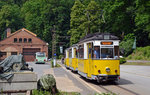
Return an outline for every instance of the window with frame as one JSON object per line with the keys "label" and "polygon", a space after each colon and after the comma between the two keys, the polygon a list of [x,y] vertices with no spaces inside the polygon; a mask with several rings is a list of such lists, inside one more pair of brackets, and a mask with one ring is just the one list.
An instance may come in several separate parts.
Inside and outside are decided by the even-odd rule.
{"label": "window with frame", "polygon": [[24,38],[24,43],[27,43],[27,38]]}
{"label": "window with frame", "polygon": [[95,59],[100,59],[100,46],[94,46],[93,57]]}
{"label": "window with frame", "polygon": [[79,48],[79,58],[84,58],[84,45],[80,45]]}
{"label": "window with frame", "polygon": [[114,57],[115,59],[119,58],[119,46],[114,46]]}
{"label": "window with frame", "polygon": [[22,41],[22,38],[19,38],[19,43],[23,42]]}
{"label": "window with frame", "polygon": [[113,52],[113,48],[101,48],[101,58],[114,58]]}
{"label": "window with frame", "polygon": [[17,52],[11,52],[11,55],[17,55]]}
{"label": "window with frame", "polygon": [[7,53],[5,52],[0,52],[0,57],[6,56]]}
{"label": "window with frame", "polygon": [[72,58],[72,49],[69,49],[69,58]]}
{"label": "window with frame", "polygon": [[78,49],[76,49],[75,53],[76,51],[76,58],[78,58]]}
{"label": "window with frame", "polygon": [[14,38],[14,43],[18,42],[17,41],[17,38]]}
{"label": "window with frame", "polygon": [[29,43],[32,43],[32,39],[30,37],[28,40]]}

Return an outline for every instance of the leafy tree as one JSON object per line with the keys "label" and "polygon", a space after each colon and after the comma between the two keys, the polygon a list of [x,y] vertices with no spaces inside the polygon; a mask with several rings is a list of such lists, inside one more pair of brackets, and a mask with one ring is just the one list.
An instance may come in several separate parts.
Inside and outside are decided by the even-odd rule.
{"label": "leafy tree", "polygon": [[82,19],[84,19],[84,20],[83,24],[82,22],[79,28],[81,28],[81,30],[85,31],[83,30],[87,30],[84,32],[87,32],[83,34],[84,36],[88,33],[94,33],[99,31],[100,33],[100,25],[102,21],[101,20],[101,11],[102,11],[99,5],[100,4],[98,4],[93,0],[91,0],[86,9],[85,10],[85,14]]}
{"label": "leafy tree", "polygon": [[[77,43],[79,40],[81,38],[89,33],[99,32],[98,31],[100,30],[101,16],[100,18],[101,14],[101,10],[99,5],[93,0],[90,1],[88,5],[85,5],[88,7],[86,7],[78,0],[76,0],[73,7],[72,6],[70,26],[71,28],[69,32],[67,33],[71,34],[71,38],[70,40],[71,44]],[[84,1],[83,2],[86,4]]]}
{"label": "leafy tree", "polygon": [[18,6],[16,5],[3,5],[1,9],[0,10],[0,34],[3,35],[3,39],[4,37],[4,32],[8,27],[12,29],[12,31],[13,31],[17,30],[21,28],[23,24],[22,25],[22,20],[20,16],[20,10]]}
{"label": "leafy tree", "polygon": [[134,15],[133,17],[134,12],[134,8],[131,6],[134,6],[134,0],[107,0],[108,1],[104,1],[103,4],[104,17],[106,22],[103,26],[105,26],[102,28],[104,28],[103,30],[107,32],[115,33],[117,36],[121,37],[122,40],[124,36],[125,35],[129,33],[133,33],[134,25]]}
{"label": "leafy tree", "polygon": [[[38,35],[38,37],[42,38],[44,40],[49,43],[49,48],[52,48],[51,47],[52,39],[52,30],[54,30],[54,26],[55,26],[55,30],[57,35],[57,42],[62,41],[68,42],[68,39],[63,39],[59,37],[59,35],[64,36],[68,35],[67,34],[67,32],[70,28],[69,29],[70,21],[70,8],[72,7],[73,1],[63,0],[31,0],[29,1],[28,1],[23,5],[22,10],[23,15],[26,28],[30,30]],[[57,52],[59,52],[58,47]],[[50,49],[50,53],[51,51],[51,49]]]}
{"label": "leafy tree", "polygon": [[140,46],[150,45],[150,41],[149,43],[150,37],[150,23],[149,25],[150,21],[150,1],[148,0],[136,0],[136,10],[137,8],[135,15],[136,15],[135,20],[136,27],[135,30],[137,37],[138,35],[137,39],[139,43],[137,44]]}
{"label": "leafy tree", "polygon": [[68,34],[70,34],[71,35],[70,42],[71,45],[78,42],[81,36],[83,31],[82,32],[79,28],[80,24],[84,22],[84,19],[83,19],[85,7],[84,6],[80,1],[81,0],[76,0],[72,8],[71,7],[71,12],[70,17],[71,15],[70,24],[70,31],[69,29]]}
{"label": "leafy tree", "polygon": [[132,50],[134,40],[133,39],[129,39],[125,41],[122,41],[120,44],[120,48],[123,49],[124,49],[124,56],[127,56],[132,53],[133,49]]}
{"label": "leafy tree", "polygon": [[130,34],[125,35],[123,40],[120,44],[120,49],[122,50],[123,48],[124,52],[124,56],[127,56],[132,53],[133,49],[133,45],[135,37],[136,36],[132,33],[128,33]]}

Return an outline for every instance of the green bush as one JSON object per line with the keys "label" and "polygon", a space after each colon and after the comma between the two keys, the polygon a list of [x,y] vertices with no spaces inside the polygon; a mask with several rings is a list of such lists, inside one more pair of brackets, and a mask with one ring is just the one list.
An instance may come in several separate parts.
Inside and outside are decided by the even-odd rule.
{"label": "green bush", "polygon": [[[53,59],[51,61],[51,67],[54,68]],[[61,67],[57,62],[56,60],[56,66],[54,67]]]}
{"label": "green bush", "polygon": [[120,64],[122,64],[126,62],[126,59],[124,58],[120,58]]}
{"label": "green bush", "polygon": [[53,68],[54,67],[53,63],[53,59],[51,59],[51,67]]}
{"label": "green bush", "polygon": [[62,55],[59,55],[59,59],[60,59],[65,56]]}
{"label": "green bush", "polygon": [[32,93],[32,95],[53,95],[48,91],[37,90],[33,90]]}
{"label": "green bush", "polygon": [[150,46],[146,46],[148,47],[139,47],[135,50],[134,50],[132,54],[127,57],[127,59],[134,60],[150,60]]}
{"label": "green bush", "polygon": [[133,49],[132,49],[135,37],[133,33],[130,33],[126,35],[123,40],[120,44],[120,49],[123,49],[124,51],[124,56],[126,56],[130,55],[133,51]]}
{"label": "green bush", "polygon": [[[32,95],[52,95],[54,94],[52,94],[48,91],[37,90],[33,90],[32,93]],[[64,92],[60,91],[56,94],[55,95],[82,95],[80,93],[76,92]],[[109,95],[108,93],[107,95]]]}
{"label": "green bush", "polygon": [[120,44],[120,48],[123,49],[124,49],[124,56],[127,56],[133,52],[133,48],[132,50],[134,40],[132,39],[130,39],[126,41],[122,41]]}

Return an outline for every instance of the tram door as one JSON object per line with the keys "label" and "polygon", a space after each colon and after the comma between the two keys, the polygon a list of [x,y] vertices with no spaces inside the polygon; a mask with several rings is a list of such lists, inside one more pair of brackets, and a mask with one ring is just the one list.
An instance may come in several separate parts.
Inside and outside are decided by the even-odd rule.
{"label": "tram door", "polygon": [[88,72],[87,76],[90,77],[91,77],[92,71],[91,73],[92,69],[92,43],[88,43]]}

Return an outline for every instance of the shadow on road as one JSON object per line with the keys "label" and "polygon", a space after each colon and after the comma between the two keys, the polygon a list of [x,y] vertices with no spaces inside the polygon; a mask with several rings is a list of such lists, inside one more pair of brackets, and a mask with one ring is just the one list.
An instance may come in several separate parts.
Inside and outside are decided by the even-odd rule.
{"label": "shadow on road", "polygon": [[42,65],[52,65],[49,63],[29,63],[27,64],[31,64]]}
{"label": "shadow on road", "polygon": [[111,81],[98,83],[96,80],[90,80],[85,78],[81,76],[80,77],[80,78],[87,82],[97,85],[101,85],[105,86],[110,85],[121,85],[134,84],[130,81],[122,78],[118,81]]}

